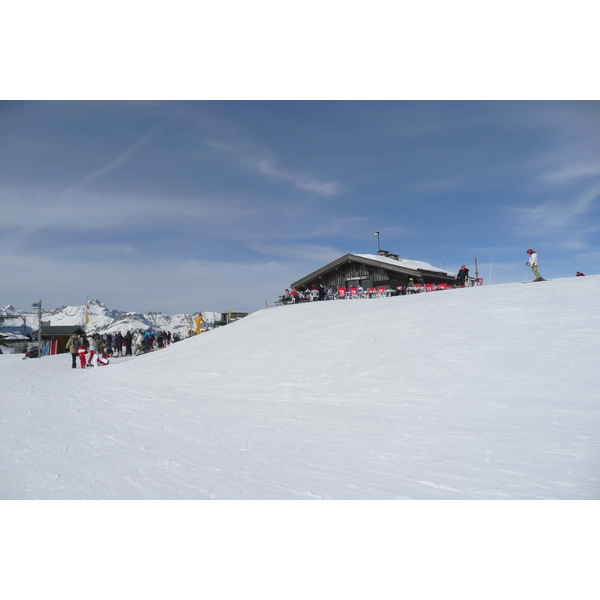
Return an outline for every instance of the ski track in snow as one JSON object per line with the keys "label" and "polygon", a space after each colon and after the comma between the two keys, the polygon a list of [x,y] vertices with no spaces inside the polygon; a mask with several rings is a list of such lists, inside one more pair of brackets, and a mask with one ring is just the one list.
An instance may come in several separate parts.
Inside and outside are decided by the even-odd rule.
{"label": "ski track in snow", "polygon": [[600,276],[582,278],[557,280],[536,286],[510,284],[383,299],[324,302],[263,310],[233,324],[134,359],[114,359],[108,367],[73,371],[68,355],[22,360],[20,355],[0,356],[0,497],[6,499],[600,499],[600,459],[598,389]]}

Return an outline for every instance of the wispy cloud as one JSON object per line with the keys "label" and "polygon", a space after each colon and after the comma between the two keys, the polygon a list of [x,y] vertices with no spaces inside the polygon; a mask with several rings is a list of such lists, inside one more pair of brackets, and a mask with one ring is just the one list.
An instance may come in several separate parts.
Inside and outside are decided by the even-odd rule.
{"label": "wispy cloud", "polygon": [[541,179],[546,182],[552,184],[566,184],[592,177],[596,177],[600,176],[600,165],[596,164],[584,164],[580,163],[558,168],[542,174]]}
{"label": "wispy cloud", "polygon": [[341,190],[339,183],[335,181],[323,181],[311,175],[295,173],[286,169],[276,168],[271,160],[261,160],[258,164],[258,171],[263,174],[275,179],[292,183],[298,189],[312,192],[324,196],[333,196],[339,194]]}
{"label": "wispy cloud", "polygon": [[153,128],[130,147],[123,152],[110,162],[102,167],[94,171],[75,184],[74,188],[80,188],[85,186],[93,181],[102,177],[114,170],[122,166],[127,162],[142,148],[148,144],[153,140],[166,128],[169,123],[180,111],[175,111],[164,120]]}
{"label": "wispy cloud", "polygon": [[600,196],[600,185],[596,185],[580,193],[571,200],[554,200],[527,207],[511,207],[510,212],[514,215],[518,233],[543,237],[554,237],[557,242],[561,242],[564,246],[575,249],[584,247],[584,237],[600,230],[599,226],[588,218],[597,207]]}
{"label": "wispy cloud", "polygon": [[205,142],[207,146],[237,155],[243,164],[271,180],[276,180],[290,183],[297,189],[314,193],[320,196],[334,196],[342,193],[342,187],[340,183],[334,180],[325,180],[310,173],[300,172],[290,169],[277,166],[274,159],[266,156],[267,152],[254,149],[244,144],[234,144],[212,139]]}

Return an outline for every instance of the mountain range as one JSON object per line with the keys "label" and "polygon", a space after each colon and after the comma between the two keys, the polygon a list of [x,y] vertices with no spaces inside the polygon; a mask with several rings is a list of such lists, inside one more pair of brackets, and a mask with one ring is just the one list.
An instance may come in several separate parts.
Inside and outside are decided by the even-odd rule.
{"label": "mountain range", "polygon": [[[171,316],[158,312],[149,312],[143,313],[109,310],[104,303],[97,299],[91,299],[85,304],[78,306],[63,306],[49,310],[42,310],[42,321],[53,326],[63,326],[78,325],[85,329],[87,333],[111,333],[131,331],[142,329],[164,330],[186,336],[190,328],[190,320],[201,314],[206,327],[214,326],[215,321],[223,320],[223,314],[218,312],[206,312],[189,314],[184,313]],[[31,311],[20,311],[11,305],[0,308],[0,317],[4,315],[13,315],[25,318],[25,323],[20,319],[5,319],[4,324],[0,323],[0,332],[13,332],[24,333],[32,333],[38,326],[38,314],[36,308]]]}

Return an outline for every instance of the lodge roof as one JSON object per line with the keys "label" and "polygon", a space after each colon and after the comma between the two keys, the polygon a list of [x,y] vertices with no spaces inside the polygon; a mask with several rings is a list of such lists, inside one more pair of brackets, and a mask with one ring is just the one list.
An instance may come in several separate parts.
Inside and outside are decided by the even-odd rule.
{"label": "lodge roof", "polygon": [[[74,333],[79,334],[77,335],[85,334],[85,330],[80,326],[54,326],[42,325],[42,329],[41,331],[42,335],[71,335]],[[32,335],[34,337],[38,335],[38,330],[35,330]]]}
{"label": "lodge roof", "polygon": [[455,279],[456,274],[443,269],[439,269],[425,262],[379,255],[365,254],[353,254],[349,253],[332,262],[291,284],[295,288],[303,285],[347,263],[352,262],[385,269],[386,270],[400,273],[414,277],[419,277],[424,275],[428,275],[450,280]]}

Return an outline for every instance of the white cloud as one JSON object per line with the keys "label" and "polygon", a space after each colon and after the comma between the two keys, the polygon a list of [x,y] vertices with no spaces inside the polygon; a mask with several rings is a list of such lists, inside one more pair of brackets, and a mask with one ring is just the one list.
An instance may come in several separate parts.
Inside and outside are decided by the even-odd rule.
{"label": "white cloud", "polygon": [[519,207],[514,207],[510,210],[515,217],[516,226],[519,233],[540,237],[552,237],[566,247],[573,249],[580,249],[585,247],[585,237],[600,230],[600,226],[590,219],[590,214],[597,208],[597,201],[600,196],[600,185],[592,187],[581,193],[572,200],[553,200],[533,206]]}
{"label": "white cloud", "polygon": [[584,164],[580,163],[558,168],[554,170],[545,173],[541,175],[541,179],[551,184],[567,184],[581,179],[600,176],[600,165],[596,164]]}
{"label": "white cloud", "polygon": [[269,157],[267,152],[254,149],[244,144],[235,144],[212,139],[205,142],[207,146],[236,155],[241,158],[241,163],[263,175],[271,179],[290,183],[297,189],[311,192],[321,196],[333,196],[341,193],[342,188],[339,182],[332,180],[324,180],[309,173],[298,172],[293,170],[275,166],[275,161]]}
{"label": "white cloud", "polygon": [[275,179],[292,183],[298,189],[312,192],[324,196],[331,196],[339,194],[341,190],[340,185],[334,181],[324,181],[307,174],[300,174],[289,171],[285,169],[276,168],[271,160],[261,160],[258,164],[258,168],[259,172]]}

